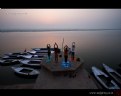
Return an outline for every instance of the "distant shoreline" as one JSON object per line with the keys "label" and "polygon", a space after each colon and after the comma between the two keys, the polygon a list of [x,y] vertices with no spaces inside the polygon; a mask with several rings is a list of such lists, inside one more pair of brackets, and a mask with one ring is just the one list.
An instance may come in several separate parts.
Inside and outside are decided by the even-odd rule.
{"label": "distant shoreline", "polygon": [[121,30],[121,29],[50,29],[36,30],[23,30],[20,29],[16,30],[0,30],[0,32],[39,32],[52,31],[97,31],[102,30],[100,31],[105,30]]}

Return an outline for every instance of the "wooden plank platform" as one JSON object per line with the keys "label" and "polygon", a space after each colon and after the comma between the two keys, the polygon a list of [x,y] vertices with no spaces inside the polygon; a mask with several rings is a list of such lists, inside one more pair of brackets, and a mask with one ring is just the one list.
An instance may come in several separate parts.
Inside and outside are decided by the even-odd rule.
{"label": "wooden plank platform", "polygon": [[[91,78],[91,75],[83,68],[81,64],[83,63],[81,62],[74,61],[73,64],[73,68],[75,67],[79,67],[77,68],[78,70],[78,71],[75,76],[74,78],[73,76],[71,77],[67,74],[63,75],[59,75],[55,76],[53,73],[53,71],[58,72],[58,69],[60,73],[62,72],[66,72],[64,71],[69,72],[67,71],[71,69],[63,70],[61,69],[60,65],[63,59],[61,58],[59,58],[59,62],[57,63],[55,63],[53,56],[54,56],[53,54],[51,62],[47,63],[46,64],[46,59],[44,59],[41,65],[42,65],[42,68],[40,69],[40,73],[38,77],[34,86],[34,89],[98,89],[94,81],[93,82],[93,78]],[[51,69],[53,70],[50,70]]]}
{"label": "wooden plank platform", "polygon": [[83,62],[84,63],[82,59],[80,62],[75,60],[73,61],[72,62],[69,54],[69,59],[68,60],[70,64],[70,67],[67,68],[62,66],[62,62],[64,62],[64,59],[62,57],[58,57],[58,62],[55,62],[54,58],[54,54],[52,54],[51,59],[50,61],[47,61],[47,57],[45,58],[44,59],[41,63],[41,67],[42,66],[48,70],[53,72],[60,71],[75,71],[78,67],[82,66]]}
{"label": "wooden plank platform", "polygon": [[67,75],[68,76],[55,76],[51,74],[42,68],[38,77],[34,86],[34,89],[98,89],[95,83],[92,78],[89,78],[89,73],[83,68],[80,70],[75,78],[71,78]]}

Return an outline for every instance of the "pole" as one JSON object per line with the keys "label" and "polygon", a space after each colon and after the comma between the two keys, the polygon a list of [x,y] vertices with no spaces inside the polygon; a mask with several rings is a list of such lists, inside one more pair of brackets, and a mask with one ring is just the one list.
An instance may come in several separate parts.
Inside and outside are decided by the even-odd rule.
{"label": "pole", "polygon": [[62,59],[63,57],[63,49],[64,39],[63,37],[62,48]]}

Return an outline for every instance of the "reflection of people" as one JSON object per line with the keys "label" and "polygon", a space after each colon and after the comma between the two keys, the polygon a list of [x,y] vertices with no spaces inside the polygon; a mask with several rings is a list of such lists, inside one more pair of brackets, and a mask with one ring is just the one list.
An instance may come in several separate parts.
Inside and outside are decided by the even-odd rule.
{"label": "reflection of people", "polygon": [[65,62],[67,62],[68,56],[68,47],[67,44],[64,48],[64,54]]}
{"label": "reflection of people", "polygon": [[71,54],[72,60],[74,60],[75,54],[75,42],[73,42],[72,45],[72,53]]}
{"label": "reflection of people", "polygon": [[54,48],[55,58],[55,62],[58,62],[58,46],[56,42],[55,41]]}
{"label": "reflection of people", "polygon": [[50,59],[51,53],[50,47],[51,48],[50,44],[47,44],[48,56],[49,60]]}

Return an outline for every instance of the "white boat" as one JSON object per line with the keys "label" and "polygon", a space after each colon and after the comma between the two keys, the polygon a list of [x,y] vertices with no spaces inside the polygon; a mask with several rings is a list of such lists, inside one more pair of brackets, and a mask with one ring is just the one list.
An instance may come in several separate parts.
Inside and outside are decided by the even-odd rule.
{"label": "white boat", "polygon": [[17,55],[12,55],[8,56],[6,55],[1,58],[3,59],[24,59],[24,57]]}
{"label": "white boat", "polygon": [[42,60],[45,56],[46,55],[38,55],[31,54],[27,55],[19,55],[19,57],[21,57],[25,59],[38,59]]}
{"label": "white boat", "polygon": [[4,54],[10,56],[11,55],[15,56],[20,55],[28,55],[30,53],[26,52],[18,52],[14,53],[10,53]]}
{"label": "white boat", "polygon": [[36,54],[36,51],[34,50],[29,51],[30,54]]}
{"label": "white boat", "polygon": [[33,55],[33,58],[42,58],[46,57],[46,55]]}
{"label": "white boat", "polygon": [[32,68],[24,67],[11,67],[15,72],[16,73],[20,75],[26,76],[29,77],[34,76],[38,76],[39,75],[39,71]]}
{"label": "white boat", "polygon": [[[101,84],[104,88],[109,89],[120,89],[120,87],[116,84],[114,80],[112,80],[109,76],[105,73],[99,69],[93,66],[92,69],[92,71],[95,77]],[[111,79],[110,81],[110,84],[107,84],[107,81],[109,83],[107,80],[110,78]]]}
{"label": "white boat", "polygon": [[5,66],[15,64],[19,64],[20,63],[19,60],[14,59],[10,59],[4,60],[6,59],[0,59],[0,65]]}
{"label": "white boat", "polygon": [[[32,48],[32,50],[38,51],[42,50],[43,51],[48,49],[46,48]],[[50,48],[52,52],[53,50],[54,52],[54,48]]]}
{"label": "white boat", "polygon": [[103,63],[103,66],[104,68],[107,72],[115,81],[121,85],[121,75],[116,71],[110,67]]}
{"label": "white boat", "polygon": [[32,55],[30,54],[26,55],[17,55],[20,57],[24,57],[22,58],[28,59],[32,58]]}
{"label": "white boat", "polygon": [[28,52],[32,55],[41,55],[46,56],[48,54],[46,53],[41,53],[33,50]]}
{"label": "white boat", "polygon": [[8,56],[6,55],[1,58],[3,59],[16,59],[18,57],[16,56]]}
{"label": "white boat", "polygon": [[[39,51],[42,49],[40,48],[32,48],[32,50]],[[47,51],[47,48],[46,49]]]}
{"label": "white boat", "polygon": [[[31,49],[37,52],[35,53],[47,53],[48,51],[48,49],[46,48],[33,48]],[[54,48],[50,48],[52,54],[53,52],[54,54]],[[60,52],[60,49],[59,50]]]}
{"label": "white boat", "polygon": [[42,67],[40,66],[41,60],[20,60],[20,64],[21,62],[24,66],[25,65],[33,67]]}
{"label": "white boat", "polygon": [[[27,53],[34,54],[42,54],[47,55],[48,50],[32,50]],[[51,51],[51,53],[54,53],[54,51]]]}

